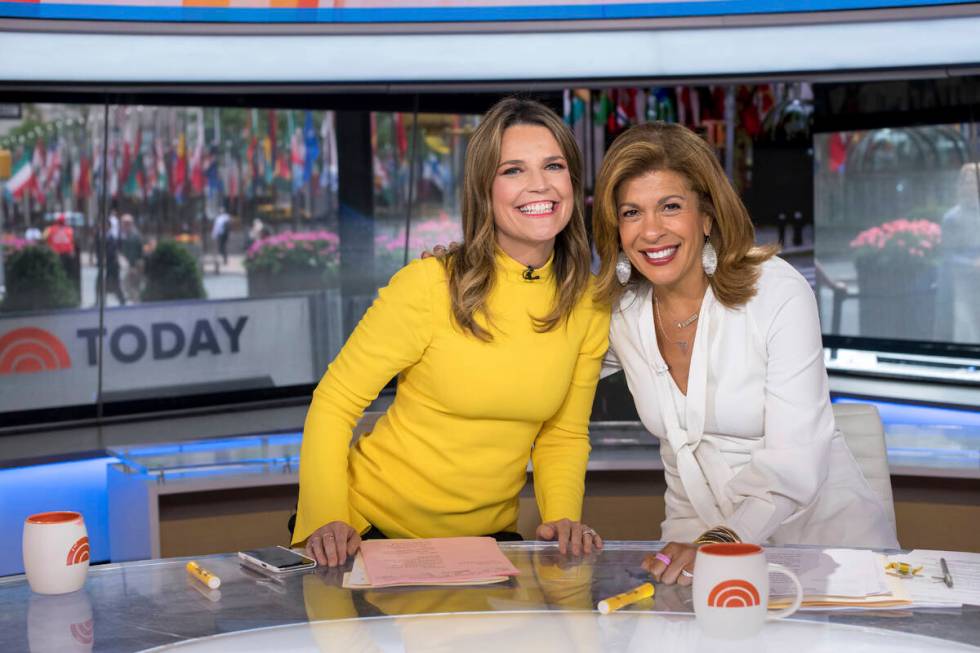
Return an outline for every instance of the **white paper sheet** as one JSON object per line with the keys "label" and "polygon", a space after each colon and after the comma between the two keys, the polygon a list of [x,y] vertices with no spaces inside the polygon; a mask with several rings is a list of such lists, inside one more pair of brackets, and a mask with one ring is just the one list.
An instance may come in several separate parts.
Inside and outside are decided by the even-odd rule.
{"label": "white paper sheet", "polygon": [[[796,574],[800,581],[806,597],[862,597],[883,595],[889,592],[880,555],[868,550],[836,549],[786,549],[774,547],[765,549],[768,562],[780,564],[787,567]],[[784,575],[770,574],[770,597],[792,596],[795,592],[793,585]]]}
{"label": "white paper sheet", "polygon": [[[965,604],[980,605],[980,554],[963,552],[928,550],[914,550],[908,554],[890,556],[888,561],[909,562],[913,567],[921,565],[924,567],[920,574],[903,580],[909,591],[915,604],[946,605],[954,605]],[[941,557],[946,559],[953,582],[953,588],[949,588],[940,580],[942,573],[940,562]]]}

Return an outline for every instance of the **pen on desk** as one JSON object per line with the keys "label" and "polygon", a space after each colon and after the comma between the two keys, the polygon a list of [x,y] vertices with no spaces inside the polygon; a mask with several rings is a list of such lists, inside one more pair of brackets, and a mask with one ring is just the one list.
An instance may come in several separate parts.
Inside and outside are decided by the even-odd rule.
{"label": "pen on desk", "polygon": [[207,570],[199,566],[196,561],[189,561],[185,567],[188,573],[211,589],[217,589],[221,584],[220,578]]}
{"label": "pen on desk", "polygon": [[943,575],[943,581],[945,585],[949,588],[953,588],[953,580],[946,561],[944,557],[940,557],[940,563]]}
{"label": "pen on desk", "polygon": [[598,603],[597,608],[601,614],[608,614],[621,608],[639,601],[654,595],[654,586],[650,583],[645,583],[628,591],[603,600]]}

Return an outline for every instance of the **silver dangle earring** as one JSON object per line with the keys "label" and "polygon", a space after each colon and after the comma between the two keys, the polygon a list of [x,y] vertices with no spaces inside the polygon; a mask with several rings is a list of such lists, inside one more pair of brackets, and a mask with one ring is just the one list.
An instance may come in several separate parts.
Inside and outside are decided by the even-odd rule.
{"label": "silver dangle earring", "polygon": [[717,268],[718,260],[717,253],[710,241],[708,236],[705,236],[705,240],[702,255],[702,264],[705,274],[710,277],[714,274]]}
{"label": "silver dangle earring", "polygon": [[630,260],[624,252],[620,251],[618,255],[615,271],[616,277],[621,286],[625,286],[630,280],[632,272],[632,268]]}

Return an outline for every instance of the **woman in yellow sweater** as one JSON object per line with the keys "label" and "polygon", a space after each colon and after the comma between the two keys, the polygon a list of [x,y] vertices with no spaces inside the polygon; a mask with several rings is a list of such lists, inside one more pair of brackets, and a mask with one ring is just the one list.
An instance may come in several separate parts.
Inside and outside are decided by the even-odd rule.
{"label": "woman in yellow sweater", "polygon": [[[463,204],[464,244],[450,258],[416,260],[397,273],[369,309],[316,388],[306,421],[301,455],[299,504],[294,538],[321,564],[343,564],[358,548],[362,536],[411,537],[494,535],[505,540],[516,528],[519,496],[529,458],[533,462],[535,494],[542,520],[536,534],[540,539],[557,539],[562,552],[585,553],[602,545],[599,535],[580,522],[585,470],[589,450],[588,423],[601,362],[607,347],[609,311],[592,303],[593,286],[583,213],[580,156],[572,134],[559,117],[538,102],[508,98],[493,106],[472,136],[466,155]],[[395,400],[373,430],[350,447],[353,427],[368,405],[395,374],[399,377]]]}

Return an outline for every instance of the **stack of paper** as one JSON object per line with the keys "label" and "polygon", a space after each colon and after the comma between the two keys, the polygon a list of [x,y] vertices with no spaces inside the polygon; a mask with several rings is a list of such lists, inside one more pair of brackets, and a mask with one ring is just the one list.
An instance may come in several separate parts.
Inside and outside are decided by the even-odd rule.
{"label": "stack of paper", "polygon": [[[916,607],[958,607],[964,604],[980,605],[980,554],[963,552],[924,550],[914,550],[907,554],[889,556],[889,562],[908,562],[914,568],[923,567],[918,574],[901,580]],[[951,576],[952,587],[948,587],[942,580],[943,574],[939,558],[945,559]]]}
{"label": "stack of paper", "polygon": [[498,583],[520,573],[501,551],[495,540],[489,537],[458,537],[452,538],[374,540],[364,541],[350,571],[344,575],[343,586],[349,588],[372,588],[421,585],[469,585]]}
{"label": "stack of paper", "polygon": [[[804,597],[802,607],[821,610],[866,608],[883,609],[912,607],[911,597],[900,579],[886,575],[885,570],[886,561],[884,556],[868,550],[834,549],[796,549],[766,548],[766,554],[769,561],[786,566],[797,575],[803,587]],[[785,576],[772,574],[770,578],[770,608],[780,608],[790,605],[796,589]]]}

